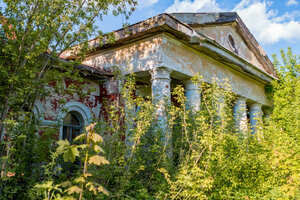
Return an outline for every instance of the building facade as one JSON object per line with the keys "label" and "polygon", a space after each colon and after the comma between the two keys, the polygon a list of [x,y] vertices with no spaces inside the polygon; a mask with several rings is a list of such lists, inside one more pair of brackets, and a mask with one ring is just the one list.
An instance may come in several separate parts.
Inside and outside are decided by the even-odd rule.
{"label": "building facade", "polygon": [[[186,96],[190,103],[191,108],[198,110],[201,102],[200,88],[191,81],[191,77],[197,74],[203,75],[204,81],[210,83],[214,77],[220,80],[226,79],[230,81],[232,89],[239,97],[234,106],[236,128],[244,129],[248,120],[255,126],[260,117],[269,115],[269,109],[272,105],[272,101],[266,95],[264,87],[277,77],[274,68],[266,54],[239,17],[234,11],[226,13],[185,13],[161,14],[146,20],[132,25],[125,29],[115,31],[116,42],[110,43],[96,39],[89,41],[89,45],[95,48],[87,54],[86,60],[82,64],[88,72],[98,73],[97,77],[93,75],[86,78],[87,84],[96,88],[95,92],[82,99],[79,95],[75,94],[67,97],[67,102],[64,106],[57,103],[62,97],[54,93],[49,99],[36,103],[36,112],[42,114],[42,121],[49,123],[59,120],[63,120],[60,131],[60,138],[68,138],[70,134],[76,134],[77,128],[88,124],[92,118],[99,118],[103,109],[102,99],[118,99],[118,84],[111,79],[109,75],[104,73],[112,72],[115,66],[120,66],[124,74],[128,73],[128,68],[136,74],[138,82],[142,83],[137,92],[138,95],[151,96],[157,104],[157,113],[162,113],[166,99],[170,99],[172,87],[179,83],[184,84]],[[74,56],[71,51],[67,51],[62,55],[62,59],[71,60]]]}

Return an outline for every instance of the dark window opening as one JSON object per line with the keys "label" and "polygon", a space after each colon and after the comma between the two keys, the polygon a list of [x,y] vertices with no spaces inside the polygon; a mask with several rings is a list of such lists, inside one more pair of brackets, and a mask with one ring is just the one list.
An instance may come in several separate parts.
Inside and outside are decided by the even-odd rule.
{"label": "dark window opening", "polygon": [[235,41],[232,35],[229,35],[228,38],[230,44],[232,48],[233,48],[235,53],[238,54],[238,51],[235,45]]}
{"label": "dark window opening", "polygon": [[[65,117],[63,123],[63,129],[62,138],[63,140],[67,140],[72,144],[74,139],[79,135],[80,135],[83,130],[84,125],[82,116],[77,112],[69,112]],[[81,165],[81,163],[80,158],[77,157],[75,161],[71,164],[68,162],[62,162],[61,164],[62,172],[68,176],[66,177],[73,177],[76,172],[80,169]]]}
{"label": "dark window opening", "polygon": [[79,113],[73,112],[69,112],[65,117],[63,124],[63,131],[62,138],[63,140],[67,139],[70,143],[81,133],[83,124],[81,115]]}

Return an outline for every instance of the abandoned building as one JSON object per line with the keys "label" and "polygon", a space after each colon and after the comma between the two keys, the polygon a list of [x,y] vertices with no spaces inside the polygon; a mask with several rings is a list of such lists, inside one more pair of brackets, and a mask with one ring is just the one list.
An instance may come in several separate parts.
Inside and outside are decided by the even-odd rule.
{"label": "abandoned building", "polygon": [[[71,140],[85,126],[94,118],[99,118],[103,104],[103,98],[117,99],[119,94],[118,84],[110,79],[110,73],[114,66],[121,66],[124,70],[130,66],[140,82],[144,83],[144,87],[139,87],[138,94],[152,97],[157,104],[158,113],[162,113],[164,101],[170,99],[172,83],[182,83],[185,88],[185,93],[192,109],[199,110],[201,101],[200,88],[189,79],[198,73],[204,76],[204,80],[209,83],[214,76],[221,80],[225,78],[229,79],[233,90],[239,97],[234,107],[235,117],[235,123],[238,128],[243,129],[248,119],[253,126],[257,123],[258,118],[269,115],[268,111],[272,104],[271,100],[266,97],[265,88],[276,76],[274,67],[264,51],[252,35],[236,12],[227,12],[223,13],[184,13],[162,14],[132,25],[125,29],[115,31],[116,43],[100,45],[99,39],[89,40],[89,45],[96,47],[87,56],[81,67],[82,71],[87,74],[86,79],[88,85],[97,89],[82,99],[79,94],[68,95],[66,104],[60,106],[59,101],[62,97],[58,94],[52,94],[49,98],[36,102],[35,113],[41,115],[41,121],[45,124],[51,124],[61,119],[60,138]],[[66,51],[61,58],[68,60],[72,59],[72,51]],[[66,89],[69,83],[65,80]]]}

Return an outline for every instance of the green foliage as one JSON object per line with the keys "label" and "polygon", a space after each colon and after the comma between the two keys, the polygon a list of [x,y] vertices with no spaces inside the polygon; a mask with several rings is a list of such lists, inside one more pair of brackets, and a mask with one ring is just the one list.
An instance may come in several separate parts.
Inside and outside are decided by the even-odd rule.
{"label": "green foliage", "polygon": [[[86,155],[83,162],[89,166],[88,171],[76,171],[72,177],[54,178],[53,174],[57,173],[57,168],[50,164],[48,168],[52,169],[52,176],[37,186],[44,197],[52,196],[59,199],[69,197],[76,198],[83,194],[84,198],[103,199],[298,199],[300,194],[299,189],[299,171],[300,167],[299,158],[299,130],[296,125],[299,121],[294,101],[299,101],[299,92],[297,88],[300,76],[285,69],[279,80],[272,82],[273,89],[271,94],[274,98],[274,110],[271,118],[266,120],[257,133],[251,134],[250,129],[242,134],[236,133],[233,122],[233,107],[236,97],[232,92],[228,80],[213,79],[211,84],[204,83],[199,75],[193,78],[194,82],[202,88],[201,93],[202,102],[200,111],[192,111],[186,107],[187,100],[184,94],[184,89],[180,84],[171,90],[175,102],[167,107],[168,126],[172,134],[172,160],[168,154],[168,148],[165,142],[166,132],[158,131],[155,117],[156,113],[150,97],[135,96],[139,86],[133,73],[125,77],[120,72],[115,78],[121,84],[122,95],[112,102],[106,102],[107,114],[97,125],[92,125],[100,135],[83,135],[77,137],[75,143],[79,141],[90,141],[90,145],[82,144],[70,144],[65,141],[60,141],[56,153],[53,154],[57,161],[59,151],[65,161],[75,161],[78,155],[82,158]],[[95,141],[103,142],[102,147],[95,145]],[[99,154],[105,151],[107,160]],[[108,189],[110,196],[106,196],[104,188]],[[293,98],[284,98],[284,95],[293,95]],[[87,147],[96,154],[87,153]],[[288,70],[295,71],[298,64]],[[45,170],[45,174],[51,174],[47,172],[51,170]],[[283,114],[290,115],[285,118]],[[94,164],[102,166],[97,168]]]}
{"label": "green foliage", "polygon": [[293,55],[291,49],[288,49],[286,53],[282,50],[281,53],[281,63],[274,54],[274,64],[277,70],[279,78],[278,80],[274,80],[272,84],[274,88],[273,97],[274,101],[273,118],[274,122],[285,131],[289,133],[291,137],[298,138],[298,134],[300,130],[299,118],[300,114],[300,96],[300,89],[299,85],[300,81],[300,56]]}
{"label": "green foliage", "polygon": [[[279,79],[272,82],[271,86],[267,88],[274,101],[273,113],[270,119],[266,119],[258,133],[252,135],[249,130],[239,135],[234,129],[232,108],[236,96],[232,93],[228,80],[213,79],[211,84],[204,83],[201,76],[194,76],[193,81],[201,87],[201,111],[192,111],[186,107],[187,100],[184,94],[184,89],[180,84],[171,90],[175,101],[166,110],[168,130],[159,130],[155,106],[149,97],[136,95],[139,88],[134,73],[124,77],[120,71],[115,78],[121,85],[121,93],[114,102],[105,102],[106,114],[97,124],[92,124],[86,128],[86,132],[78,136],[71,144],[67,141],[58,141],[56,146],[52,145],[56,139],[57,127],[41,128],[32,113],[35,100],[53,92],[60,93],[63,89],[61,80],[68,78],[78,81],[82,81],[74,67],[83,57],[84,53],[90,49],[84,41],[95,32],[94,20],[107,12],[110,5],[117,7],[113,14],[126,13],[126,5],[135,5],[134,1],[129,0],[119,1],[90,1],[86,4],[82,1],[29,1],[5,1],[7,6],[1,14],[6,18],[1,18],[3,26],[0,32],[1,42],[0,76],[5,78],[0,80],[1,134],[1,166],[0,199],[161,199],[300,199],[300,173],[299,122],[300,110],[299,101],[299,56],[294,56],[289,48],[286,54],[282,50],[282,64],[275,57],[275,63]],[[81,44],[76,46],[75,63],[67,64],[57,59],[60,54],[75,44]],[[53,91],[46,90],[51,82],[56,82]],[[76,92],[76,88],[71,86],[69,92]],[[172,156],[170,156],[170,142],[172,146]],[[36,132],[43,132],[42,136],[38,136]],[[113,42],[114,34],[108,41]],[[98,37],[103,40],[103,34]]]}
{"label": "green foliage", "polygon": [[[99,166],[109,164],[108,160],[106,160],[104,156],[100,156],[99,153],[104,153],[103,149],[99,146],[103,141],[102,137],[94,131],[95,124],[90,124],[86,129],[86,133],[81,134],[75,138],[72,145],[66,140],[61,140],[57,142],[58,146],[55,151],[52,155],[52,162],[45,166],[48,177],[42,184],[35,185],[36,191],[33,190],[33,195],[37,198],[42,197],[38,194],[44,194],[44,199],[50,200],[55,199],[75,199],[76,196],[80,200],[86,196],[96,195],[100,192],[104,193],[105,195],[109,195],[108,191],[95,181],[93,177],[93,173],[90,173],[90,171],[94,172],[98,169],[93,166]],[[75,165],[76,158],[80,157],[83,164],[82,172],[77,175],[74,172],[70,180],[63,179],[61,180],[55,180],[55,175],[62,173],[58,159],[61,155],[64,162]],[[80,141],[83,143],[76,144],[76,141]],[[77,173],[82,168],[80,167]],[[60,183],[56,182],[60,181]]]}
{"label": "green foliage", "polygon": [[[167,147],[164,142],[165,132],[156,131],[155,106],[149,101],[150,97],[134,97],[138,87],[135,83],[135,77],[132,73],[127,79],[120,79],[122,91],[118,108],[115,102],[107,102],[108,116],[102,122],[99,131],[106,135],[103,147],[107,153],[110,164],[99,171],[97,176],[102,180],[101,184],[108,188],[111,193],[110,199],[295,199],[299,198],[299,139],[299,127],[295,126],[299,121],[298,117],[299,101],[299,75],[294,75],[293,81],[287,84],[285,76],[280,76],[279,80],[272,83],[274,101],[274,113],[270,119],[265,119],[265,124],[254,136],[249,130],[240,135],[234,129],[232,108],[236,97],[232,92],[228,80],[212,80],[212,84],[203,83],[202,78],[197,76],[193,80],[202,87],[202,103],[200,112],[193,112],[186,108],[186,100],[183,87],[179,85],[173,89],[172,95],[176,102],[168,108],[167,112],[169,128],[172,132],[173,160],[168,159]],[[292,96],[289,103],[285,103],[286,90],[294,93],[287,93]],[[126,134],[125,142],[119,139]],[[99,199],[105,199],[105,196],[98,196]],[[278,101],[280,96],[283,102]],[[286,68],[285,73],[290,74]],[[120,105],[120,101],[125,103]]]}
{"label": "green foliage", "polygon": [[[99,28],[95,25],[97,20],[102,22],[102,17],[108,13],[111,8],[114,15],[120,14],[129,16],[136,4],[135,0],[95,0],[91,1],[79,0],[2,0],[0,11],[0,129],[0,163],[1,169],[0,192],[0,199],[29,199],[34,198],[28,196],[30,188],[45,177],[46,173],[42,167],[43,163],[49,162],[50,153],[54,147],[53,142],[58,139],[58,126],[43,128],[39,121],[40,116],[35,116],[33,111],[36,100],[45,100],[51,93],[62,94],[78,93],[84,88],[84,84],[71,84],[67,90],[64,86],[64,80],[71,80],[78,83],[84,83],[76,67],[84,58],[85,53],[93,48],[87,44],[90,37],[98,37]],[[71,62],[67,62],[61,57],[67,50],[71,50],[75,59]],[[68,155],[75,155],[71,160],[75,159],[77,153],[75,148],[68,148]],[[107,40],[113,42],[112,34],[106,36]],[[63,104],[66,100],[62,98],[59,103]],[[80,96],[85,95],[80,92]],[[65,174],[60,177],[68,176]]]}
{"label": "green foliage", "polygon": [[[98,28],[95,24],[96,20],[101,20],[103,15],[108,13],[109,7],[113,9],[114,15],[122,14],[127,16],[132,13],[126,8],[136,6],[135,0],[98,0],[90,1],[80,0],[76,1],[70,0],[6,0],[0,2],[4,6],[0,13],[0,22],[1,26],[0,33],[0,78],[0,104],[1,108],[0,117],[0,136],[3,140],[7,127],[12,120],[19,120],[18,117],[23,115],[32,113],[35,100],[46,96],[50,91],[45,88],[51,83],[57,83],[56,89],[61,88],[61,79],[71,78],[71,80],[81,80],[78,75],[78,72],[74,66],[80,63],[84,58],[85,53],[93,48],[88,43],[89,37],[97,37],[96,33]],[[67,62],[60,57],[67,51],[71,53],[74,58],[74,62]],[[106,40],[113,40],[108,34]]]}
{"label": "green foliage", "polygon": [[300,145],[299,141],[300,125],[300,86],[300,56],[293,55],[292,51],[289,47],[287,51],[281,50],[281,60],[280,62],[274,54],[274,64],[277,70],[279,80],[274,80],[272,84],[274,88],[272,95],[274,103],[273,113],[270,120],[269,120],[264,132],[268,137],[268,141],[271,148],[271,156],[269,161],[276,179],[273,180],[272,185],[273,185],[270,196],[274,199],[300,199],[300,191],[299,187],[300,183]]}

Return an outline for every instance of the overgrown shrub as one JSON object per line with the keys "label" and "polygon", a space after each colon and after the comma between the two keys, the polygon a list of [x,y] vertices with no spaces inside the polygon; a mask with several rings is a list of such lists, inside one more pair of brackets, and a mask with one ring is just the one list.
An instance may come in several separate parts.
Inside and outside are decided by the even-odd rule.
{"label": "overgrown shrub", "polygon": [[[172,156],[170,156],[170,147],[165,138],[168,134],[164,131],[157,129],[155,107],[151,101],[151,97],[136,96],[135,93],[138,89],[134,74],[125,77],[121,75],[115,77],[121,84],[121,96],[118,102],[106,102],[106,115],[100,119],[94,127],[96,132],[103,137],[102,148],[110,165],[91,166],[87,169],[90,176],[82,181],[79,177],[83,177],[84,161],[79,165],[79,169],[71,176],[64,174],[59,161],[58,150],[54,151],[52,158],[45,165],[45,170],[37,172],[35,166],[31,170],[22,167],[18,174],[24,173],[25,181],[32,190],[24,190],[23,199],[31,197],[50,199],[48,193],[59,199],[67,198],[70,187],[64,187],[71,183],[76,185],[73,198],[80,197],[76,192],[83,193],[82,197],[89,199],[300,199],[299,187],[300,183],[299,142],[299,57],[294,57],[289,49],[286,54],[282,52],[283,64],[274,62],[279,74],[279,80],[274,80],[269,90],[270,96],[274,101],[273,113],[269,119],[265,119],[258,133],[251,134],[250,129],[242,133],[236,133],[233,122],[233,113],[232,109],[236,96],[231,92],[230,83],[226,80],[213,79],[211,84],[204,83],[199,75],[192,79],[202,88],[201,93],[202,102],[200,111],[187,110],[183,86],[179,85],[171,91],[175,101],[167,107],[166,113],[168,124],[168,129],[172,134]],[[63,152],[64,156],[68,151],[70,157],[80,157],[85,160],[86,153],[79,154],[80,148],[87,143],[70,145]],[[8,191],[13,192],[11,188],[16,186],[16,192],[20,192],[22,188],[18,188],[14,178],[7,177],[1,182],[2,188],[11,187]],[[86,180],[91,180],[106,193],[94,193]],[[25,175],[26,170],[35,176],[41,176],[40,180]],[[17,170],[23,163],[17,163],[10,170]],[[35,138],[37,146],[30,151],[36,151],[39,147],[39,140]],[[46,145],[45,152],[49,152],[51,142]],[[6,199],[10,199],[12,194],[4,192]],[[62,149],[63,141],[59,141],[59,148]],[[19,154],[12,152],[10,159]],[[99,155],[94,149],[92,153]],[[28,161],[33,158],[23,158]]]}

